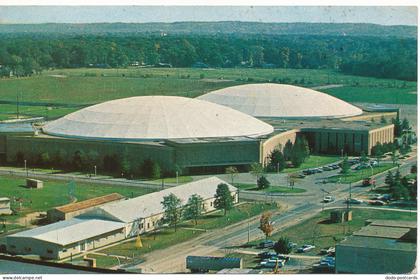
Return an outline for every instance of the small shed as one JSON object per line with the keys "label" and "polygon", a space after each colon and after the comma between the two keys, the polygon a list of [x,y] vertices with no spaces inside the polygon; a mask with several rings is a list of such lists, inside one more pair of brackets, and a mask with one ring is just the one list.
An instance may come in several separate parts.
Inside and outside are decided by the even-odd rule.
{"label": "small shed", "polygon": [[346,210],[335,210],[330,212],[330,220],[334,223],[341,223],[352,220],[352,211]]}
{"label": "small shed", "polygon": [[35,179],[31,179],[30,178],[26,179],[26,187],[29,188],[34,188],[38,189],[43,188],[43,181]]}
{"label": "small shed", "polygon": [[12,212],[10,206],[10,199],[6,197],[0,197],[0,215],[4,214],[5,215],[10,215]]}

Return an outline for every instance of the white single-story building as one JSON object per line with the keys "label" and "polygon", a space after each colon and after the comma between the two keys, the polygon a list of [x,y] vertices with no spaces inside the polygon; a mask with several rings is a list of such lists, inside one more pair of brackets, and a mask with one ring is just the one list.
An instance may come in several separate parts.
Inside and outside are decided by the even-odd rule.
{"label": "white single-story building", "polygon": [[157,222],[163,217],[163,208],[161,203],[164,197],[172,193],[178,197],[183,205],[187,203],[190,196],[196,194],[203,198],[203,206],[204,212],[215,210],[214,203],[217,186],[222,183],[227,184],[235,204],[238,202],[238,195],[237,188],[216,177],[212,177],[200,180],[130,199],[108,203],[71,219],[17,233],[6,237],[7,251],[12,254],[19,254],[23,255],[32,254],[51,259],[60,259],[109,244],[150,231],[158,226]]}

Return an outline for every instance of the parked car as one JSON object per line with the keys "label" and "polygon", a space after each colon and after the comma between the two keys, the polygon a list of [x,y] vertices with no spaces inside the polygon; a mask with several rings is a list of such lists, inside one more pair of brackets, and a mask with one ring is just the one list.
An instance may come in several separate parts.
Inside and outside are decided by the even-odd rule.
{"label": "parked car", "polygon": [[297,247],[297,243],[291,242],[289,242],[288,245],[289,248],[296,248]]}
{"label": "parked car", "polygon": [[334,170],[329,166],[324,166],[323,169],[325,171],[329,171]]}
{"label": "parked car", "polygon": [[324,254],[328,254],[335,253],[335,249],[334,247],[331,247],[327,248],[321,249],[320,253],[326,255]]}
{"label": "parked car", "polygon": [[345,203],[350,204],[359,204],[363,203],[363,200],[352,198],[351,199],[347,198],[345,201]]}
{"label": "parked car", "polygon": [[297,249],[298,254],[299,253],[302,253],[307,252],[315,248],[315,246],[313,245],[306,244],[301,247]]}
{"label": "parked car", "polygon": [[264,241],[259,244],[259,248],[272,248],[274,246],[275,242],[271,240],[266,240]]}
{"label": "parked car", "polygon": [[390,201],[391,199],[391,195],[389,194],[383,194],[379,196],[378,199],[379,200],[386,202]]}
{"label": "parked car", "polygon": [[262,259],[269,259],[273,257],[277,257],[278,255],[277,253],[268,251],[264,251],[266,252],[259,253],[258,256]]}
{"label": "parked car", "polygon": [[387,204],[387,203],[381,200],[372,200],[368,202],[371,206],[372,205],[383,206]]}
{"label": "parked car", "polygon": [[340,168],[341,167],[337,164],[334,164],[330,166],[335,170]]}
{"label": "parked car", "polygon": [[261,261],[260,264],[261,268],[275,268],[276,266],[276,265],[280,268],[284,266],[285,262],[284,260],[263,260],[265,261]]}
{"label": "parked car", "polygon": [[316,168],[314,169],[315,173],[322,173],[323,171],[323,169],[321,168]]}
{"label": "parked car", "polygon": [[372,178],[368,177],[369,178],[365,178],[362,183],[362,186],[368,186],[376,184],[376,180]]}
{"label": "parked car", "polygon": [[306,177],[306,175],[304,174],[299,174],[298,173],[297,178],[301,178],[302,179]]}
{"label": "parked car", "polygon": [[326,203],[328,203],[334,201],[334,197],[329,195],[327,197],[326,195],[323,199],[323,202]]}

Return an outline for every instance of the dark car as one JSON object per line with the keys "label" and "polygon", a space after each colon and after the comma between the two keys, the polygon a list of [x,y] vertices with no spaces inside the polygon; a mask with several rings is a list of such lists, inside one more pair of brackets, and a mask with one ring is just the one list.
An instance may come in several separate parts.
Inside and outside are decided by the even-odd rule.
{"label": "dark car", "polygon": [[270,259],[276,257],[278,257],[278,254],[274,252],[266,251],[265,252],[259,253],[258,256],[262,259]]}
{"label": "dark car", "polygon": [[266,240],[264,241],[259,244],[259,248],[272,248],[274,246],[275,242],[271,240]]}

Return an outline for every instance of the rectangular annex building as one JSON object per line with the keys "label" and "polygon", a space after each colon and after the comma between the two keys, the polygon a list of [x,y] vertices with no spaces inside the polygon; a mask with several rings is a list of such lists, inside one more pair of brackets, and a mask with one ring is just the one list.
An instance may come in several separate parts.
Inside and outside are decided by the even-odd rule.
{"label": "rectangular annex building", "polygon": [[37,255],[49,259],[61,259],[113,243],[150,231],[159,226],[159,222],[163,216],[162,202],[164,197],[172,193],[181,199],[181,204],[185,205],[191,195],[196,194],[203,198],[204,213],[215,210],[214,203],[217,186],[222,183],[228,186],[235,203],[238,203],[238,189],[215,176],[200,180],[130,199],[108,203],[90,210],[73,218],[10,235],[6,237],[7,251],[12,254],[25,255]]}
{"label": "rectangular annex building", "polygon": [[378,220],[367,220],[368,225],[362,228],[336,246],[336,273],[378,274],[390,273],[399,274],[411,273],[415,269],[417,253],[417,225],[416,221]]}
{"label": "rectangular annex building", "polygon": [[67,220],[74,217],[91,210],[96,207],[112,202],[121,200],[125,198],[125,197],[117,193],[110,194],[82,201],[68,204],[57,207],[47,211],[47,217],[49,222],[54,222],[62,220]]}

